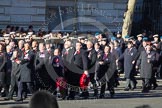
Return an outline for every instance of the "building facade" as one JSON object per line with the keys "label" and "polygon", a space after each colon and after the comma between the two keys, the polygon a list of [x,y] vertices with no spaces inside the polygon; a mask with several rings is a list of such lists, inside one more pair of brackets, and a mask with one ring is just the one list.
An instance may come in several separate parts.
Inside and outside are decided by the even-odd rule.
{"label": "building facade", "polygon": [[158,33],[158,34],[162,35],[162,0],[137,0],[134,16],[133,25],[132,34],[137,34],[142,32],[143,31],[147,31],[148,34],[154,34]]}
{"label": "building facade", "polygon": [[1,0],[0,3],[0,28],[3,28],[7,26],[5,25],[12,25],[17,26],[26,27],[32,24],[33,25],[37,28],[47,19],[45,19],[46,13],[46,1],[44,0]]}
{"label": "building facade", "polygon": [[127,1],[128,0],[1,0],[0,5],[0,28],[3,28],[10,24],[11,25],[26,27],[30,25],[33,25],[35,29],[43,28],[46,29],[55,31],[59,30],[66,31],[71,31],[75,30],[80,31],[99,31],[106,27],[112,31],[121,30],[122,25],[123,21],[123,16],[126,9]]}

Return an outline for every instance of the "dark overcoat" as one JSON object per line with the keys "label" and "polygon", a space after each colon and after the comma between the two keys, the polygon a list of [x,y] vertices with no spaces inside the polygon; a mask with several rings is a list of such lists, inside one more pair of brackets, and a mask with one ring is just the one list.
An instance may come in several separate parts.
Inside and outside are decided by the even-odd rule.
{"label": "dark overcoat", "polygon": [[7,58],[6,57],[6,53],[2,52],[1,54],[0,52],[0,83],[3,83],[1,84],[5,83],[5,71]]}
{"label": "dark overcoat", "polygon": [[[137,62],[137,66],[139,66],[140,70],[140,74],[141,78],[151,78],[152,74],[153,70],[152,72],[153,68],[153,65],[156,59],[155,58],[155,52],[151,51],[149,55],[151,55],[151,58],[148,58],[148,53],[147,55],[146,51],[142,51],[139,58]],[[149,60],[147,59],[150,59],[150,63],[146,62]]]}
{"label": "dark overcoat", "polygon": [[135,47],[134,47],[130,49],[127,48],[121,56],[120,56],[119,60],[125,59],[124,60],[124,66],[125,78],[130,78],[133,74],[134,76],[135,71],[134,67],[135,67],[133,63],[132,65],[132,61],[136,60],[135,59],[135,57],[137,53],[137,51]]}
{"label": "dark overcoat", "polygon": [[20,69],[20,81],[23,82],[31,82],[32,80],[32,72],[34,65],[33,61],[34,63],[34,56],[33,52],[29,50],[26,54],[22,54],[21,62]]}

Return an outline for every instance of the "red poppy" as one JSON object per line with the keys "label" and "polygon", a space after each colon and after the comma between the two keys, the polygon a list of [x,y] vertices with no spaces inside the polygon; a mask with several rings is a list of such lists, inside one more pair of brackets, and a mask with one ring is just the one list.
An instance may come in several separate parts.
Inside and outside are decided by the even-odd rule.
{"label": "red poppy", "polygon": [[82,89],[86,89],[90,81],[90,79],[86,74],[82,74],[82,75],[80,79],[80,86]]}
{"label": "red poppy", "polygon": [[55,60],[55,63],[59,63],[59,59],[57,57]]}
{"label": "red poppy", "polygon": [[57,77],[56,83],[56,87],[60,88],[59,89],[59,90],[63,90],[66,86],[66,81],[63,77],[59,77],[58,79]]}

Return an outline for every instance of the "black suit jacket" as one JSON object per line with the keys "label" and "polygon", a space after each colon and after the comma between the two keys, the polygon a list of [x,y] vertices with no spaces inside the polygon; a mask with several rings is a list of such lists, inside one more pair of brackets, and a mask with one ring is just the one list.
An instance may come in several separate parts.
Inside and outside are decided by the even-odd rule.
{"label": "black suit jacket", "polygon": [[87,51],[88,55],[88,69],[93,68],[91,67],[95,67],[96,60],[97,58],[97,54],[95,50],[93,49],[89,50],[91,51]]}
{"label": "black suit jacket", "polygon": [[20,77],[20,64],[18,64],[14,61],[16,60],[12,60],[12,65],[11,76],[15,76],[18,80]]}
{"label": "black suit jacket", "polygon": [[6,53],[2,52],[1,54],[0,52],[0,72],[5,72],[5,67],[7,60]]}
{"label": "black suit jacket", "polygon": [[81,69],[86,70],[88,70],[88,56],[86,51],[82,49],[78,52],[77,50],[74,54],[73,59],[74,64]]}
{"label": "black suit jacket", "polygon": [[[67,50],[65,49],[64,48],[62,53],[63,61],[69,62],[67,63],[71,63],[73,56],[75,52],[75,49],[72,47]],[[65,53],[66,53],[66,54],[65,55]]]}
{"label": "black suit jacket", "polygon": [[[112,63],[112,55],[110,52],[107,56],[104,52],[100,57],[100,60],[99,58],[97,63],[98,63],[98,67],[98,68],[96,72],[96,74],[98,78],[99,79],[103,77],[108,70],[109,68],[110,70],[110,63]],[[99,63],[100,62],[102,61],[104,63],[102,65],[100,64]]]}
{"label": "black suit jacket", "polygon": [[25,55],[23,52],[20,65],[20,81],[23,82],[31,82],[32,80],[32,71],[34,67],[34,56],[33,52],[29,50]]}
{"label": "black suit jacket", "polygon": [[[41,55],[41,52],[37,52],[37,54],[36,54],[34,63],[35,69],[36,71],[42,69],[42,67],[44,64],[45,60],[49,59],[50,55],[46,50],[45,52],[44,50],[43,55]],[[43,56],[44,56],[44,57],[43,58]]]}

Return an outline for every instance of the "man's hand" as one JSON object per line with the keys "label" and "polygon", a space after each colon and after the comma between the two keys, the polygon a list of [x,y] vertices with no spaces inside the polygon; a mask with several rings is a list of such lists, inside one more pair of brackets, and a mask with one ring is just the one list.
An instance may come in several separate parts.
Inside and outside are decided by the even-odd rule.
{"label": "man's hand", "polygon": [[119,61],[119,60],[117,58],[116,63],[117,65]]}
{"label": "man's hand", "polygon": [[19,60],[15,62],[18,64],[20,64],[22,62]]}
{"label": "man's hand", "polygon": [[103,61],[100,61],[99,64],[102,65],[103,63]]}
{"label": "man's hand", "polygon": [[99,54],[98,53],[97,58],[100,58],[101,56],[101,54]]}
{"label": "man's hand", "polygon": [[139,67],[137,66],[134,68],[139,69]]}
{"label": "man's hand", "polygon": [[87,70],[85,70],[84,73],[85,75],[89,76],[89,74]]}
{"label": "man's hand", "polygon": [[150,63],[150,59],[148,59],[147,62]]}
{"label": "man's hand", "polygon": [[135,64],[135,60],[134,61],[133,59],[132,64]]}

